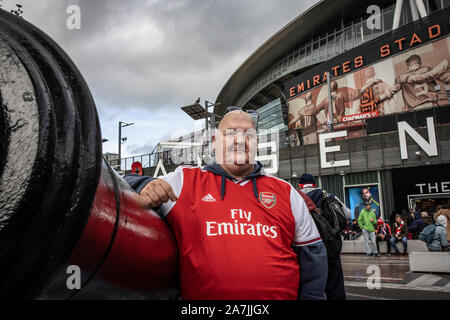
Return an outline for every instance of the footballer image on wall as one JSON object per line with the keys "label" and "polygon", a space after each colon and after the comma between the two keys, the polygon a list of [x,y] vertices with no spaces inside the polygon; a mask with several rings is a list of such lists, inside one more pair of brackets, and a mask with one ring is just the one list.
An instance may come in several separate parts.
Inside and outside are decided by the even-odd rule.
{"label": "footballer image on wall", "polygon": [[346,205],[351,211],[351,219],[358,219],[361,212],[365,207],[365,203],[368,202],[371,204],[371,209],[375,212],[377,220],[381,215],[380,207],[381,206],[379,194],[379,190],[378,185],[363,185],[365,186],[346,187],[345,190]]}

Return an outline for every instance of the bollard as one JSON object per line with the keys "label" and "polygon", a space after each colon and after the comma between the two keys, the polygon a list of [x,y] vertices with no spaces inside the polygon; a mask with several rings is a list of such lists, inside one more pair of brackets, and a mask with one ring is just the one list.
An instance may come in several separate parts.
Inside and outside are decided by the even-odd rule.
{"label": "bollard", "polygon": [[[59,46],[43,32],[23,19],[0,10],[0,264],[0,298],[54,299],[174,299],[178,297],[176,241],[166,223],[155,213],[138,207],[135,194],[123,180],[102,158],[100,126],[94,102],[86,83],[75,65]],[[70,266],[79,267],[82,285],[76,289],[67,287]]]}

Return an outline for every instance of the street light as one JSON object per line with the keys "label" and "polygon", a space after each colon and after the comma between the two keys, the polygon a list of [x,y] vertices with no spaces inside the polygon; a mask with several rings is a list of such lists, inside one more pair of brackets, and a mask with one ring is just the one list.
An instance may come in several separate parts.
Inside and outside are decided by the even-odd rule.
{"label": "street light", "polygon": [[[194,120],[206,119],[205,120],[205,128],[206,130],[211,129],[211,126],[215,126],[215,117],[221,117],[213,113],[208,112],[208,108],[220,105],[220,103],[214,104],[207,101],[205,101],[205,106],[203,107],[200,103],[200,98],[193,104],[181,107],[182,110],[187,114]],[[212,125],[208,125],[208,119],[211,118],[210,123]]]}
{"label": "street light", "polygon": [[127,123],[119,121],[119,130],[118,147],[118,167],[120,171],[121,169],[121,147],[122,141],[125,143],[126,139],[125,137],[124,140],[125,138],[124,142],[123,140],[121,136],[122,134],[122,128],[125,127],[130,126],[135,124],[133,123]]}
{"label": "street light", "polygon": [[329,102],[327,120],[327,124],[328,132],[332,132],[334,131],[333,124],[333,101],[336,97],[335,94],[332,93],[331,88],[331,81],[332,76],[330,72],[327,72],[327,78],[328,94],[328,98]]}

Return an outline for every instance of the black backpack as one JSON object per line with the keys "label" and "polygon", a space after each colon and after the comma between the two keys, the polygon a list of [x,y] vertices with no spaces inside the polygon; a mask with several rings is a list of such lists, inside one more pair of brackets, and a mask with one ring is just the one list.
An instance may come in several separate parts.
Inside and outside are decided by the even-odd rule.
{"label": "black backpack", "polygon": [[311,214],[327,251],[328,263],[331,267],[335,265],[340,255],[342,248],[342,244],[341,231],[347,226],[347,222],[342,205],[338,200],[329,196],[323,191],[322,198],[322,208],[320,208],[316,211],[311,211]]}
{"label": "black backpack", "polygon": [[330,197],[326,192],[322,192],[322,214],[327,220],[333,228],[337,230],[339,234],[347,226],[347,221],[343,207],[340,201],[339,202],[336,198]]}
{"label": "black backpack", "polygon": [[333,228],[327,220],[321,213],[314,211],[310,211],[312,217],[318,230],[327,252],[328,264],[330,266],[334,266],[336,263],[342,249],[342,242],[340,234],[337,230]]}

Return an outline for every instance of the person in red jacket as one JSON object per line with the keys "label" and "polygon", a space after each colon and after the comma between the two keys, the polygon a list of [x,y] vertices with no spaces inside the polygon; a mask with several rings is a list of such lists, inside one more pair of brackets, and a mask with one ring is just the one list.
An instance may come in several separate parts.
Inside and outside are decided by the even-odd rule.
{"label": "person in red jacket", "polygon": [[257,138],[254,122],[246,112],[236,110],[228,113],[223,117],[213,138],[216,156],[205,168],[180,166],[175,171],[157,179],[132,175],[124,178],[140,195],[138,199],[142,204],[156,209],[167,221],[174,233],[178,244],[181,291],[182,299],[225,300],[325,299],[328,266],[326,249],[305,202],[295,189],[287,182],[264,173],[261,163],[255,161]]}
{"label": "person in red jacket", "polygon": [[378,252],[376,256],[380,256],[379,242],[384,241],[386,241],[387,245],[387,254],[390,255],[391,247],[390,239],[391,237],[391,229],[389,225],[385,223],[385,221],[380,217],[377,221],[378,225],[376,230],[375,232],[376,238],[376,242],[377,250]]}

